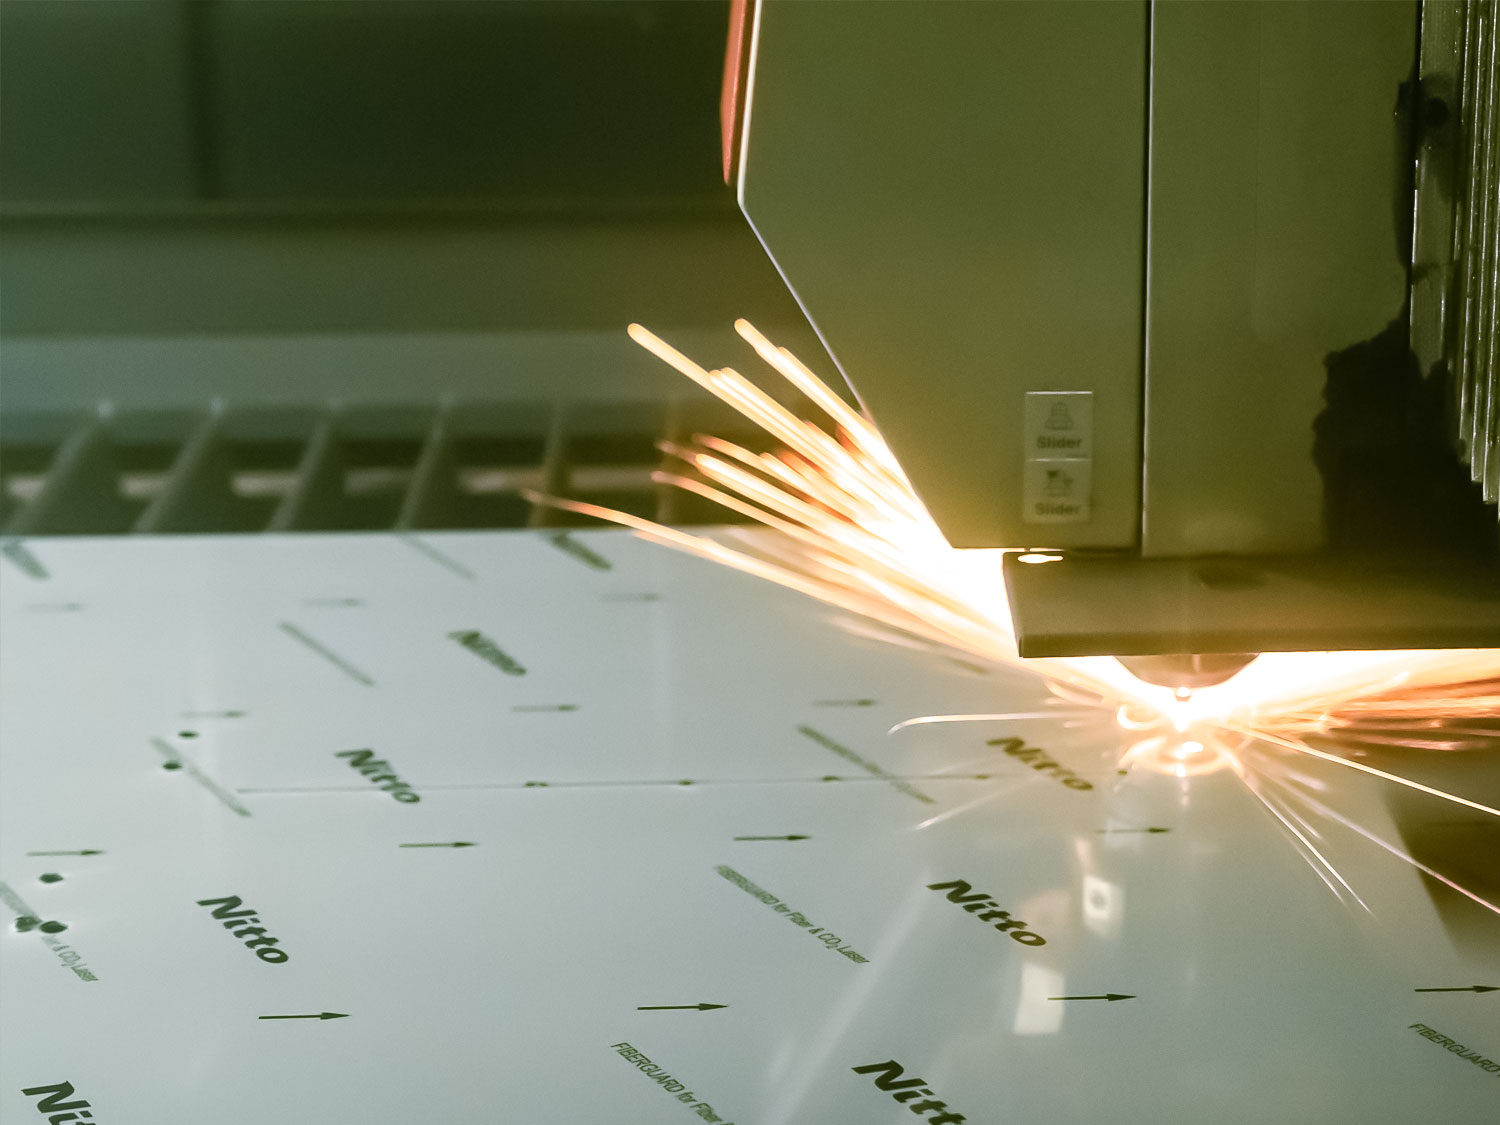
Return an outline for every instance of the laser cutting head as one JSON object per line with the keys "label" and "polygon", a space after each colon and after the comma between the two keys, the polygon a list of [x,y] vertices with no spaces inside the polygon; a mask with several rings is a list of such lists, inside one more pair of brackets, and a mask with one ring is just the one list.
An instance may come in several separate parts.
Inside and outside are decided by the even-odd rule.
{"label": "laser cutting head", "polygon": [[1432,357],[1419,361],[1408,342],[1413,152],[1437,151],[1439,139],[1392,125],[1417,56],[1415,21],[1406,5],[1361,1],[1347,4],[1221,5],[1155,4],[822,5],[763,2],[752,5],[743,61],[730,56],[743,107],[725,115],[739,146],[733,170],[741,207],[950,544],[959,548],[1045,546],[1062,561],[1045,567],[1006,562],[1006,579],[1020,650],[1026,656],[1223,654],[1163,673],[1159,661],[1142,674],[1187,687],[1251,652],[1500,646],[1500,524],[1462,458],[1478,446],[1456,440]]}

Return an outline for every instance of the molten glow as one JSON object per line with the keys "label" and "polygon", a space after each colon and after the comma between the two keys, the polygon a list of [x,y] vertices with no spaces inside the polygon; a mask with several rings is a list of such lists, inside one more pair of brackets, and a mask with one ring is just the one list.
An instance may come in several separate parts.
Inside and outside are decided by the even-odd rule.
{"label": "molten glow", "polygon": [[[650,539],[768,579],[927,643],[957,649],[985,661],[1025,667],[1046,680],[1060,710],[1039,713],[1075,724],[1108,722],[1136,737],[1121,761],[1183,778],[1227,768],[1247,778],[1239,753],[1252,741],[1310,755],[1499,817],[1500,810],[1389,773],[1334,751],[1359,746],[1400,746],[1437,750],[1466,750],[1500,743],[1500,651],[1265,653],[1229,681],[1189,693],[1143,683],[1110,657],[1021,660],[1003,592],[999,551],[961,551],[950,548],[873,423],[845,402],[791,354],[741,319],[734,328],[773,371],[817,408],[819,421],[803,419],[730,367],[707,370],[637,323],[628,327],[632,339],[752,421],[782,446],[776,453],[757,453],[719,438],[699,435],[686,445],[663,443],[662,448],[681,468],[659,470],[652,479],[685,489],[779,532],[778,537],[740,538],[737,547],[591,504],[528,493],[531,500],[623,524]],[[963,721],[1005,722],[1020,715],[924,716],[900,725]],[[1031,549],[1020,560],[1041,565],[1059,556]]]}

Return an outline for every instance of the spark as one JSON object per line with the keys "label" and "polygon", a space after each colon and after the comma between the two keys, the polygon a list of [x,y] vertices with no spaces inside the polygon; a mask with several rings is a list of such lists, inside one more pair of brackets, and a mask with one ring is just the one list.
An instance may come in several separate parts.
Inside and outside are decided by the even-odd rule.
{"label": "spark", "polygon": [[[918,716],[891,729],[937,723],[1014,721],[1042,716],[1082,725],[1095,715],[1134,738],[1120,761],[1182,778],[1230,767],[1244,775],[1243,748],[1258,741],[1313,756],[1492,815],[1500,810],[1353,760],[1320,745],[1351,751],[1396,746],[1417,752],[1456,752],[1500,746],[1500,651],[1265,653],[1227,682],[1191,691],[1146,685],[1109,657],[1026,660],[1019,657],[1001,574],[1001,551],[951,549],[872,420],[847,403],[793,354],[741,319],[735,330],[776,376],[813,406],[814,418],[801,417],[732,367],[705,368],[638,323],[628,326],[631,339],[730,406],[780,444],[775,453],[756,452],[719,437],[698,434],[689,443],[663,442],[660,449],[677,467],[654,471],[652,480],[694,493],[773,531],[771,536],[696,535],[593,504],[528,492],[531,501],[623,524],[645,538],[781,584],[883,628],[878,631],[846,622],[844,628],[898,643],[963,653],[988,665],[1023,669],[1037,676],[1069,711]],[[1041,564],[1061,557],[1043,547],[1017,548],[1023,561]]]}
{"label": "spark", "polygon": [[1426,785],[1353,760],[1319,750],[1309,746],[1306,742],[1290,739],[1268,730],[1251,731],[1247,729],[1243,732],[1263,741],[1365,773],[1493,816],[1500,817],[1500,810],[1437,788]]}
{"label": "spark", "polygon": [[968,802],[961,804],[930,817],[916,824],[913,830],[921,831],[950,819],[962,813],[972,811],[982,805],[1006,795],[1008,788],[996,788]]}
{"label": "spark", "polygon": [[1287,817],[1294,819],[1311,835],[1316,837],[1317,833],[1299,817],[1289,809],[1278,808],[1279,802],[1274,803],[1251,782],[1245,770],[1235,771],[1250,793],[1295,837],[1307,854],[1315,858],[1317,862],[1308,864],[1336,896],[1341,897],[1338,890],[1319,869],[1319,865],[1331,875],[1366,912],[1371,912],[1370,908],[1335,867]]}
{"label": "spark", "polygon": [[920,725],[961,722],[976,722],[980,721],[1001,722],[1033,719],[1056,720],[1075,713],[1060,711],[1037,711],[1001,713],[937,715],[915,717],[901,722],[891,727],[887,733],[893,735],[905,729]]}
{"label": "spark", "polygon": [[1329,817],[1422,872],[1468,898],[1477,904],[1499,915],[1500,906],[1471,891],[1433,868],[1421,862],[1411,855],[1330,808],[1320,801],[1304,795],[1302,799],[1311,807],[1323,815]]}

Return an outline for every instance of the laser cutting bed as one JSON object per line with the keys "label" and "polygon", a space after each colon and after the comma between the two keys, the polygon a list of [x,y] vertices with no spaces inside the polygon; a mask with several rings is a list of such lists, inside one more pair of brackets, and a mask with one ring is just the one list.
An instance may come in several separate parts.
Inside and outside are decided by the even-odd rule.
{"label": "laser cutting bed", "polygon": [[[1187,780],[1117,766],[1127,736],[1106,716],[1078,719],[1025,674],[988,667],[847,617],[791,592],[613,531],[38,540],[5,543],[0,874],[3,903],[0,1115],[9,1120],[177,1123],[514,1121],[644,1123],[1103,1122],[1492,1121],[1500,1099],[1500,919],[1422,870],[1396,819],[1427,799],[1327,763],[1257,750],[1248,782],[1228,770]],[[1015,711],[1026,719],[889,728],[916,715]]]}

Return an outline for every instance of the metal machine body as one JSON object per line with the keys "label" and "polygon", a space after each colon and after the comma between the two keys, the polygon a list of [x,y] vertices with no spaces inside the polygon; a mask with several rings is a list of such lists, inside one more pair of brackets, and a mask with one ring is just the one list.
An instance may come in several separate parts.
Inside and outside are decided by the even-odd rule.
{"label": "metal machine body", "polygon": [[[1065,557],[1052,567],[1010,566],[1013,606],[1024,655],[1500,645],[1495,519],[1480,485],[1443,479],[1452,505],[1430,503],[1419,490],[1381,487],[1381,457],[1401,466],[1431,365],[1398,393],[1386,385],[1405,376],[1412,152],[1430,160],[1436,142],[1408,129],[1420,25],[1416,3],[1176,3],[797,5],[764,0],[752,9],[737,168],[739,204],[954,547],[1058,547]],[[1411,492],[1397,534],[1346,494]]]}

